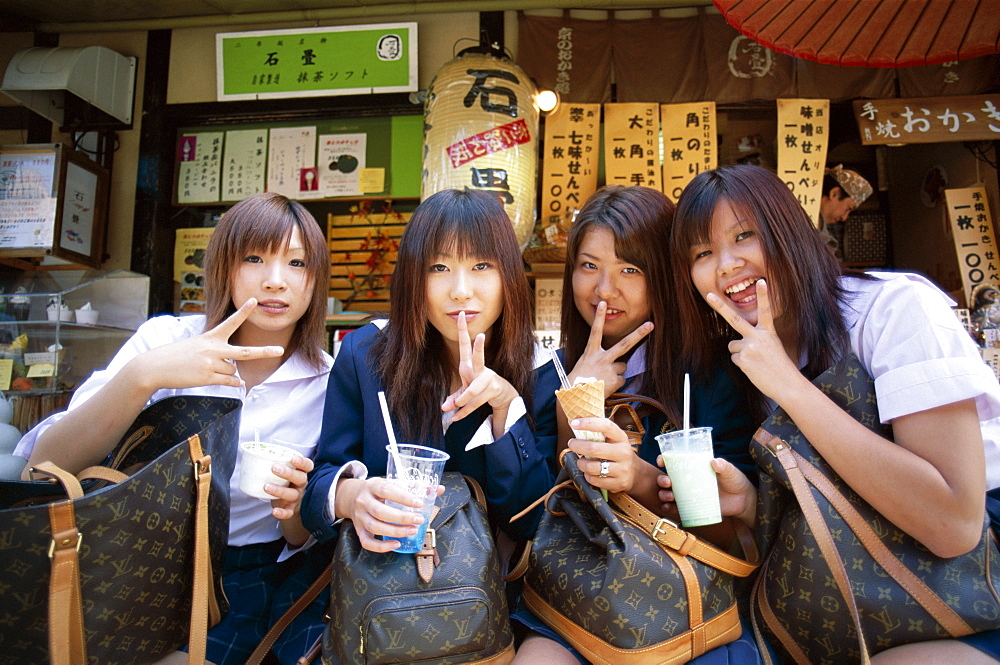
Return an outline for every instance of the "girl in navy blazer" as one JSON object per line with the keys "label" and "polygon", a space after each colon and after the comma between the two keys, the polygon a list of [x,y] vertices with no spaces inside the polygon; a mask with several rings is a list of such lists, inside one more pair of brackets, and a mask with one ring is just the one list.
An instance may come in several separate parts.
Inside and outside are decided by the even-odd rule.
{"label": "girl in navy blazer", "polygon": [[446,469],[471,476],[484,488],[492,525],[516,540],[531,537],[541,510],[510,524],[508,520],[552,487],[556,432],[554,394],[559,382],[550,362],[535,371],[530,289],[524,274],[520,250],[508,218],[496,196],[469,189],[439,191],[418,206],[402,235],[392,282],[389,323],[384,328],[372,323],[345,337],[329,380],[315,471],[311,474],[302,509],[304,523],[320,541],[335,537],[339,519],[352,519],[363,548],[384,553],[400,546],[396,538],[414,534],[422,516],[386,505],[387,498],[412,507],[419,501],[384,480],[388,441],[377,392],[385,391],[397,440],[445,450],[450,456]]}

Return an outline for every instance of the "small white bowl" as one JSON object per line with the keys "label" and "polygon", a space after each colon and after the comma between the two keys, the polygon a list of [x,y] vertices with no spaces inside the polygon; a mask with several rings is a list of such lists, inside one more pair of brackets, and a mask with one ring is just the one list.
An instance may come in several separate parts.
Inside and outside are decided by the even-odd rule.
{"label": "small white bowl", "polygon": [[95,310],[88,310],[78,309],[74,312],[76,313],[76,322],[80,324],[93,325],[97,323],[98,319],[99,311]]}
{"label": "small white bowl", "polygon": [[74,314],[72,310],[65,310],[53,308],[49,308],[47,311],[47,317],[49,321],[53,321],[60,320],[64,322],[73,322]]}

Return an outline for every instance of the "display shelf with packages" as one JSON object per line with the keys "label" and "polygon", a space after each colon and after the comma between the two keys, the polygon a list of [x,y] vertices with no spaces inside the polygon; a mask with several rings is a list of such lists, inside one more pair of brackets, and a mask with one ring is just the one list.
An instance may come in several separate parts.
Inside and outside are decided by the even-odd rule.
{"label": "display shelf with packages", "polygon": [[5,281],[0,277],[0,387],[15,406],[15,425],[23,431],[65,403],[72,391],[95,370],[103,368],[148,316],[149,277],[130,271],[39,270],[12,275]]}

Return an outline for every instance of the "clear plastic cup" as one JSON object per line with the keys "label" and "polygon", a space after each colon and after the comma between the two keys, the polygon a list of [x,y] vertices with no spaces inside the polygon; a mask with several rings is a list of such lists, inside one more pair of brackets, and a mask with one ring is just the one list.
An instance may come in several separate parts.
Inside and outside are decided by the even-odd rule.
{"label": "clear plastic cup", "polygon": [[417,525],[417,534],[404,538],[383,538],[397,540],[402,544],[394,551],[400,553],[417,553],[422,549],[428,527],[432,518],[437,496],[437,489],[449,455],[443,451],[413,444],[397,444],[398,459],[403,468],[396,468],[396,456],[391,453],[391,446],[386,446],[389,452],[386,477],[390,481],[403,487],[406,491],[423,500],[423,508],[419,509],[402,505],[393,501],[385,501],[392,507],[411,512],[420,512],[424,518],[423,524]]}
{"label": "clear plastic cup", "polygon": [[666,472],[669,477],[682,524],[687,527],[702,526],[722,522],[716,473],[711,464],[714,453],[710,426],[669,432],[655,437],[659,445]]}
{"label": "clear plastic cup", "polygon": [[279,477],[273,473],[272,468],[275,464],[288,463],[298,452],[290,447],[274,443],[262,441],[249,441],[240,443],[242,453],[239,481],[239,487],[241,491],[250,496],[269,501],[278,498],[264,491],[264,484],[271,483],[283,487],[288,486],[290,481]]}

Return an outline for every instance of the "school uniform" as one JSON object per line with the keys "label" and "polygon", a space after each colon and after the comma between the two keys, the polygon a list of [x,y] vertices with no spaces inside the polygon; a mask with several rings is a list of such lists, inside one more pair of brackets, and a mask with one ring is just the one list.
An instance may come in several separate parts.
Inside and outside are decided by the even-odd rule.
{"label": "school uniform", "polygon": [[[446,451],[450,456],[445,471],[458,471],[476,480],[484,490],[492,524],[502,529],[515,540],[531,538],[541,514],[541,505],[525,517],[509,525],[510,519],[550,489],[554,483],[553,463],[556,443],[555,390],[560,384],[551,362],[536,368],[533,395],[533,425],[519,397],[512,403],[506,424],[506,433],[493,441],[491,431],[492,408],[487,404],[461,420],[449,423],[442,440],[411,442]],[[320,542],[327,541],[337,536],[338,527],[333,517],[333,493],[340,476],[359,478],[385,475],[388,440],[378,395],[385,388],[375,371],[371,348],[381,331],[377,325],[369,324],[345,336],[330,376],[323,416],[323,425],[316,457],[316,467],[311,475],[302,507],[303,523]]]}

